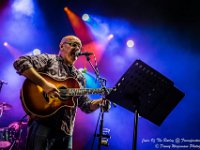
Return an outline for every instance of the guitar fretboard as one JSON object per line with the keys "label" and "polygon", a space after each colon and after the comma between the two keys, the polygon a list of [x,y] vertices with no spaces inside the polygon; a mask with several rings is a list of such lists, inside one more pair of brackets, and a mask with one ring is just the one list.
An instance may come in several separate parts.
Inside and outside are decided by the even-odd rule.
{"label": "guitar fretboard", "polygon": [[[66,96],[82,96],[88,94],[105,94],[105,90],[104,89],[100,88],[93,89],[91,88],[85,88],[81,89],[77,88],[71,88],[67,89],[60,89],[62,95],[63,94]],[[109,92],[107,93],[110,93],[112,89],[111,88],[107,88],[109,89],[105,89]]]}

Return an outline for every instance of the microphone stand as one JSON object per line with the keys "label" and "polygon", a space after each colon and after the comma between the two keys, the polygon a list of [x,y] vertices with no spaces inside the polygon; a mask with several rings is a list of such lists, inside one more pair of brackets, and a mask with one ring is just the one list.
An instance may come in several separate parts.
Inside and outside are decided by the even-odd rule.
{"label": "microphone stand", "polygon": [[[104,89],[105,92],[104,97],[105,99],[106,95],[108,95],[109,92],[108,91],[106,88],[105,83],[106,85],[106,79],[100,77],[99,72],[97,67],[93,67],[95,66],[91,63],[89,55],[85,55],[87,60],[93,69],[96,75],[97,80],[99,81],[102,89]],[[105,112],[103,108],[104,107],[100,105],[100,113],[99,115],[100,119],[100,123],[99,134],[97,136],[99,137],[98,144],[98,150],[102,149],[101,148],[102,143],[103,131],[104,116],[104,112]],[[96,137],[96,134],[95,135]]]}

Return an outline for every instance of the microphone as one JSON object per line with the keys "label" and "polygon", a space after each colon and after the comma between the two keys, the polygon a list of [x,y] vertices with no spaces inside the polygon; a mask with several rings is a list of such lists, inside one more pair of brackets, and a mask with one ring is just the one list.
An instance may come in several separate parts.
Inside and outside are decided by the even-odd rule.
{"label": "microphone", "polygon": [[76,57],[84,55],[86,56],[89,56],[93,54],[92,52],[78,52],[78,50],[75,54],[75,56],[78,56]]}

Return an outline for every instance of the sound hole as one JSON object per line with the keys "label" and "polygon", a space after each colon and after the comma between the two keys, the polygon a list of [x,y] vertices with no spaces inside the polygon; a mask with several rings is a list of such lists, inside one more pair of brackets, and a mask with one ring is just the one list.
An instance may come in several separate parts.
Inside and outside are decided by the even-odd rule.
{"label": "sound hole", "polygon": [[[69,99],[71,97],[67,95],[67,88],[63,86],[62,86],[58,88],[60,92],[59,93],[59,99],[65,101]],[[49,103],[49,98],[47,94],[44,92],[43,91],[43,95],[47,103],[48,101]]]}
{"label": "sound hole", "polygon": [[43,95],[47,103],[48,101],[49,103],[49,99],[47,94],[43,91]]}

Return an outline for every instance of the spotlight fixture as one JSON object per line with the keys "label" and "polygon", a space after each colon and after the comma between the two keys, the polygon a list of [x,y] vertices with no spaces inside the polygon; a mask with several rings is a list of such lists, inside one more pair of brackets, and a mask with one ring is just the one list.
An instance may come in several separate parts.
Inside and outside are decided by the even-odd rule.
{"label": "spotlight fixture", "polygon": [[36,48],[35,48],[32,53],[34,54],[32,55],[36,55],[41,54],[41,50]]}
{"label": "spotlight fixture", "polygon": [[87,21],[89,21],[90,18],[88,14],[83,14],[82,16],[82,20]]}
{"label": "spotlight fixture", "polygon": [[128,40],[127,43],[126,43],[129,48],[132,48],[134,45],[134,41],[132,40]]}
{"label": "spotlight fixture", "polygon": [[8,46],[8,43],[6,42],[3,43],[4,46]]}

